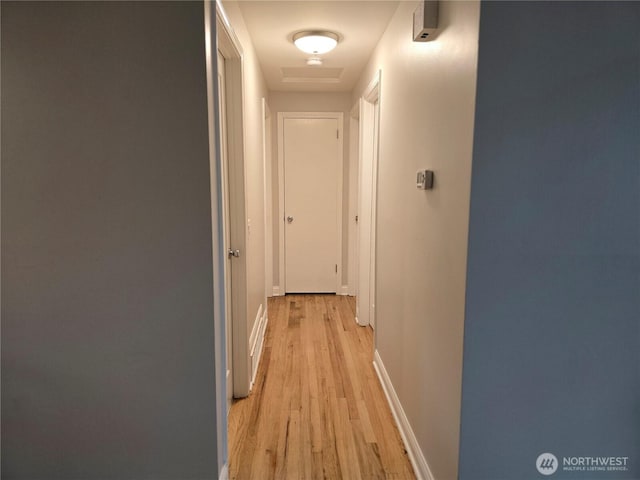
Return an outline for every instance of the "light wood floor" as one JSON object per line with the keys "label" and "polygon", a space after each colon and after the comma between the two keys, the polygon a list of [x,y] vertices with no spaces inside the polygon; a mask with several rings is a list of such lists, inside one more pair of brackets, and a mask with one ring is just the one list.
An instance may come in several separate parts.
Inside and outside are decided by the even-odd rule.
{"label": "light wood floor", "polygon": [[289,295],[268,300],[269,320],[261,362],[253,390],[248,398],[235,401],[229,414],[230,479],[246,480],[287,479],[390,479],[409,480],[415,477],[382,389],[373,367],[373,333],[370,327],[358,327],[354,320],[354,298],[331,295]]}

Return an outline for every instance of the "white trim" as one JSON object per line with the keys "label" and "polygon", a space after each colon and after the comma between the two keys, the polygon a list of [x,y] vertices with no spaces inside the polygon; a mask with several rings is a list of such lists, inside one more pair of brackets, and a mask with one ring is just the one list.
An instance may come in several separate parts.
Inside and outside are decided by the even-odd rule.
{"label": "white trim", "polygon": [[350,112],[350,117],[356,120],[359,120],[360,116],[360,104],[358,99],[354,104]]}
{"label": "white trim", "polygon": [[285,294],[285,281],[284,225],[284,173],[283,132],[284,120],[281,112],[277,112],[277,132],[278,176],[278,246],[279,254],[278,283],[282,291],[281,295]]}
{"label": "white trim", "polygon": [[242,47],[220,2],[216,2],[216,20],[218,49],[225,59],[226,83],[227,145],[229,172],[229,222],[232,246],[227,247],[239,250],[241,256],[232,260],[231,290],[232,328],[232,362],[233,396],[239,398],[249,395],[250,380],[249,335],[247,329],[248,304],[247,281],[247,231],[245,156],[244,127],[244,77]]}
{"label": "white trim", "polygon": [[345,296],[350,295],[349,286],[350,285],[342,285],[338,293],[337,291],[338,296],[339,295],[343,295]]}
{"label": "white trim", "polygon": [[325,118],[336,119],[338,123],[339,137],[338,158],[337,221],[337,237],[336,254],[337,270],[335,292],[340,293],[342,285],[342,272],[343,268],[342,247],[343,195],[344,141],[344,131],[343,112],[277,112],[277,119],[278,183],[279,193],[278,209],[279,233],[279,286],[282,290],[282,295],[286,294],[285,262],[284,199],[284,120],[291,118]]}
{"label": "white trim", "polygon": [[268,320],[268,312],[266,308],[263,313],[263,306],[260,305],[257,312],[256,319],[254,323],[254,327],[251,333],[250,340],[250,355],[251,373],[250,390],[254,383],[263,349],[264,337]]}
{"label": "white trim", "polygon": [[218,36],[218,49],[220,49],[226,58],[227,49],[230,48],[234,50],[238,57],[242,57],[243,51],[240,42],[228,18],[221,1],[215,1],[216,7],[216,14],[218,30],[222,28],[225,34],[223,37]]}
{"label": "white trim", "polygon": [[374,76],[368,85],[364,90],[362,96],[367,102],[371,103],[375,103],[379,98],[379,90],[381,74],[381,70],[377,70]]}
{"label": "white trim", "polygon": [[212,5],[212,0],[204,1],[205,57],[206,71],[209,150],[211,193],[212,249],[214,288],[214,301],[213,310],[215,363],[214,368],[215,373],[216,445],[216,450],[218,463],[217,467],[221,472],[221,479],[227,480],[228,476],[226,463],[228,450],[227,425],[226,342],[226,312],[224,302],[224,289],[225,275],[224,266],[226,259],[222,214],[222,180],[219,168],[220,150],[221,145],[219,120],[217,59],[218,51],[216,30],[215,25],[219,18],[219,10]]}
{"label": "white trim", "polygon": [[255,350],[257,338],[259,334],[260,327],[263,317],[263,304],[259,305],[255,319],[253,328],[251,332],[249,341],[251,353],[253,353]]}
{"label": "white trim", "polygon": [[372,328],[376,329],[376,306],[377,284],[376,274],[377,262],[377,197],[379,155],[380,133],[380,71],[378,71],[375,80],[375,85],[370,95],[365,97],[365,101],[373,103],[374,144],[371,207],[371,235],[370,302],[370,311],[369,324]]}
{"label": "white trim", "polygon": [[356,296],[358,287],[358,250],[359,226],[355,216],[358,216],[359,180],[358,176],[359,162],[359,121],[360,99],[354,105],[351,111],[349,123],[348,172],[349,170],[348,180],[349,184],[348,201],[348,213],[347,230],[348,252],[347,256],[348,268],[347,284],[349,291],[348,295]]}
{"label": "white trim", "polygon": [[219,480],[229,480],[229,478],[228,465],[225,463],[220,471]]}
{"label": "white trim", "polygon": [[[357,262],[357,275],[356,316],[359,325],[370,325],[375,329],[375,304],[376,284],[375,277],[376,255],[377,179],[380,130],[380,89],[381,71],[378,70],[364,91],[359,103],[360,108],[359,114],[358,189],[358,212],[359,218],[357,248],[358,255]],[[370,170],[370,177],[364,174]]]}
{"label": "white trim", "polygon": [[269,294],[273,288],[273,221],[272,216],[273,212],[272,197],[272,172],[271,149],[271,115],[269,106],[265,97],[261,99],[262,112],[263,154],[263,188],[264,196],[263,200],[264,212],[264,233],[265,255],[265,296],[269,296]]}
{"label": "white trim", "polygon": [[272,296],[277,297],[277,296],[281,296],[283,295],[280,290],[280,287],[278,286],[273,286],[272,295]]}
{"label": "white trim", "polygon": [[374,359],[373,364],[383,389],[399,431],[403,441],[416,476],[417,480],[434,480],[434,477],[430,469],[404,411],[386,370],[377,349],[374,353]]}

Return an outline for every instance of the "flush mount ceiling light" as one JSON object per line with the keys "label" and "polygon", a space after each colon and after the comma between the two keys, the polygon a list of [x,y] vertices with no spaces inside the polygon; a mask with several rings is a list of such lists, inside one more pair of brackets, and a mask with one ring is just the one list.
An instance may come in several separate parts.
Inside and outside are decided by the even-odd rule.
{"label": "flush mount ceiling light", "polygon": [[339,39],[338,35],[332,32],[324,31],[303,31],[294,34],[293,41],[297,48],[306,53],[315,55],[327,53],[335,48]]}

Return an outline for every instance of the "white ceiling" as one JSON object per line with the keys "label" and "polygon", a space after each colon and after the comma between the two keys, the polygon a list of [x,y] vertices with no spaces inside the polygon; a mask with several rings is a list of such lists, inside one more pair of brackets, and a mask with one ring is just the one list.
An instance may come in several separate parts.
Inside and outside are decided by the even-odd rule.
{"label": "white ceiling", "polygon": [[[261,0],[237,0],[250,34],[269,89],[275,91],[350,92],[353,88],[398,5],[398,1],[363,0],[355,1],[334,0],[330,1],[300,0],[283,1]],[[324,61],[322,67],[308,67],[305,60],[310,56],[298,50],[292,42],[293,34],[302,30],[330,30],[340,35],[340,41],[334,50],[321,56]]]}

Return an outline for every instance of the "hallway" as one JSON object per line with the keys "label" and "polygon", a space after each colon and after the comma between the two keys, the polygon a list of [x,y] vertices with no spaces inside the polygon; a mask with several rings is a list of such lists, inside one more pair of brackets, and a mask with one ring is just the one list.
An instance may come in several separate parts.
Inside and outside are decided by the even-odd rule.
{"label": "hallway", "polygon": [[249,397],[234,402],[229,417],[230,478],[238,480],[280,478],[410,479],[415,478],[401,439],[372,363],[373,349],[373,332],[370,327],[359,327],[354,320],[355,303],[353,297],[329,295],[290,295],[268,299],[269,317],[263,354],[254,386]]}

